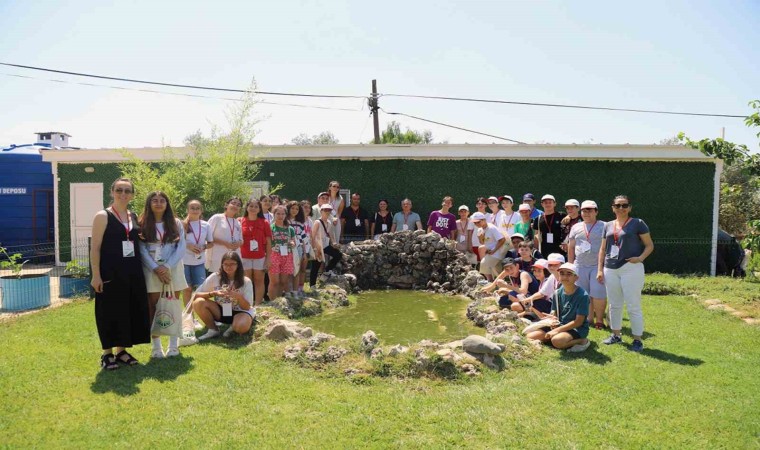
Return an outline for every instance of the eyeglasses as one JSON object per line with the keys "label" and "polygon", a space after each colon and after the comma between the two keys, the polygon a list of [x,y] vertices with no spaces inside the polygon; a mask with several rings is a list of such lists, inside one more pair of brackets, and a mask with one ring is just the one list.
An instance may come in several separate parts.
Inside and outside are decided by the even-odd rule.
{"label": "eyeglasses", "polygon": [[118,194],[123,194],[121,193],[127,194],[129,195],[134,193],[135,192],[131,189],[117,188],[113,190],[115,191],[114,192]]}
{"label": "eyeglasses", "polygon": [[166,199],[160,198],[153,198],[152,200],[151,198],[151,203],[156,204],[163,204],[167,203]]}
{"label": "eyeglasses", "polygon": [[624,204],[613,204],[612,207],[616,209],[626,209],[630,207],[630,204],[626,203]]}

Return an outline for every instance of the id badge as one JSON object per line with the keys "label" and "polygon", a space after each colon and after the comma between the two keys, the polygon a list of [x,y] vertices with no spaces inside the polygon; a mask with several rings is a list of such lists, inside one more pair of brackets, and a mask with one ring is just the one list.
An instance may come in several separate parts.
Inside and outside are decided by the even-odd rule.
{"label": "id badge", "polygon": [[458,237],[458,241],[461,242],[465,242],[466,240],[466,236],[462,235],[461,235]]}
{"label": "id badge", "polygon": [[619,252],[619,246],[614,244],[610,247],[610,258],[618,258]]}
{"label": "id badge", "polygon": [[547,233],[546,236],[546,242],[549,244],[553,244],[554,242],[554,238],[553,233]]}
{"label": "id badge", "polygon": [[232,316],[232,303],[228,302],[224,302],[226,303],[222,303],[222,315],[226,317]]}
{"label": "id badge", "polygon": [[409,226],[407,224],[403,224],[402,226],[402,230],[405,231],[409,230]]}
{"label": "id badge", "polygon": [[288,247],[285,245],[280,245],[279,248],[279,252],[281,256],[287,256],[288,254]]}
{"label": "id badge", "polygon": [[591,244],[587,241],[581,241],[577,247],[578,247],[578,253],[586,253],[591,251]]}
{"label": "id badge", "polygon": [[124,257],[134,257],[135,255],[135,251],[134,242],[132,241],[122,241],[123,258]]}
{"label": "id badge", "polygon": [[383,224],[385,223],[381,224],[381,228],[382,232],[387,232],[388,230],[387,224]]}
{"label": "id badge", "polygon": [[249,244],[249,247],[250,251],[257,251],[259,247],[258,244],[258,242],[254,239],[252,239]]}

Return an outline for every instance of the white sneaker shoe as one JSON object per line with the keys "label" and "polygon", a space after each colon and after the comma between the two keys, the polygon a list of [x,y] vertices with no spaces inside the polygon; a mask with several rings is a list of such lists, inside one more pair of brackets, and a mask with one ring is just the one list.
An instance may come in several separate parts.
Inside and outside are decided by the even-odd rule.
{"label": "white sneaker shoe", "polygon": [[234,334],[236,334],[235,333],[232,326],[230,326],[224,331],[223,336],[224,338],[228,338]]}
{"label": "white sneaker shoe", "polygon": [[186,337],[180,338],[178,342],[178,346],[181,347],[189,346],[197,344],[198,340],[195,336],[191,336],[193,337]]}
{"label": "white sneaker shoe", "polygon": [[162,348],[154,348],[151,353],[151,359],[161,359],[165,358],[165,356]]}
{"label": "white sneaker shoe", "polygon": [[222,333],[218,330],[212,329],[209,329],[205,334],[197,338],[200,341],[211,339],[219,336]]}
{"label": "white sneaker shoe", "polygon": [[180,352],[178,348],[168,348],[165,354],[166,357],[175,357],[180,355]]}
{"label": "white sneaker shoe", "polygon": [[205,325],[198,321],[199,320],[194,320],[194,326],[195,330],[199,331],[203,329]]}
{"label": "white sneaker shoe", "polygon": [[585,344],[578,344],[571,347],[566,351],[576,353],[578,352],[582,352],[586,350],[590,345],[590,340],[587,339]]}

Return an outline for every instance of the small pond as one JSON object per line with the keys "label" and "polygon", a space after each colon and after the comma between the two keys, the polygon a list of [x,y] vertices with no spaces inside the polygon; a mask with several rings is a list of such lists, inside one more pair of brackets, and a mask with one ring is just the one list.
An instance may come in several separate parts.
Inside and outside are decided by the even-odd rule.
{"label": "small pond", "polygon": [[396,290],[387,291],[368,291],[358,295],[356,303],[349,307],[329,310],[318,316],[301,319],[302,322],[318,331],[329,333],[344,338],[359,336],[368,330],[374,330],[382,344],[409,344],[425,339],[441,342],[446,342],[463,338],[471,334],[485,335],[485,330],[476,326],[466,318],[466,310],[469,300],[463,298],[432,294],[418,291]]}

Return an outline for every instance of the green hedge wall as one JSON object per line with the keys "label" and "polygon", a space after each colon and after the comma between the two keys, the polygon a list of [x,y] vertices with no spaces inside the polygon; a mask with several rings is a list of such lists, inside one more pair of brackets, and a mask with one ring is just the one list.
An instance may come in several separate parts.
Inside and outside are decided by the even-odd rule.
{"label": "green hedge wall", "polygon": [[[439,208],[443,196],[453,195],[455,206],[465,203],[473,210],[476,197],[509,194],[519,203],[524,192],[531,192],[539,198],[546,193],[554,194],[561,206],[567,198],[594,199],[600,206],[600,220],[609,220],[614,217],[609,206],[616,194],[627,194],[634,206],[632,214],[645,220],[650,227],[656,250],[647,261],[647,270],[678,273],[709,272],[712,226],[713,185],[715,166],[713,162],[659,162],[576,160],[397,160],[299,160],[265,161],[258,179],[268,181],[271,187],[281,182],[285,185],[279,194],[285,198],[315,200],[317,193],[324,190],[331,179],[339,180],[343,187],[362,194],[362,206],[373,212],[379,199],[389,199],[393,213],[400,209],[400,201],[407,196],[413,201],[413,208],[426,222],[429,212]],[[68,182],[103,182],[106,187],[119,175],[116,164],[59,164],[61,242],[67,240],[69,235]],[[96,166],[95,173],[84,173],[84,166]],[[206,211],[220,209],[209,204]]]}

